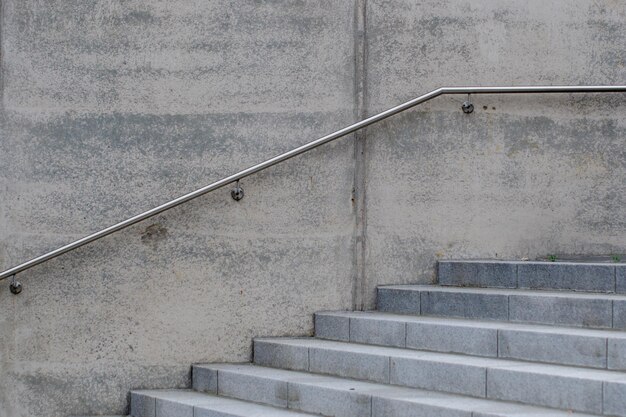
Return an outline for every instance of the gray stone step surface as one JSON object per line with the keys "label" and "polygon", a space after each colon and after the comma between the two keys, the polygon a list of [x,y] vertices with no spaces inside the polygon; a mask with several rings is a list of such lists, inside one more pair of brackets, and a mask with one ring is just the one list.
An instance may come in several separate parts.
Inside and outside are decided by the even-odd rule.
{"label": "gray stone step surface", "polygon": [[395,285],[379,287],[377,305],[379,311],[404,314],[469,318],[474,319],[519,322],[578,327],[614,329],[626,330],[626,295],[533,290],[480,288],[445,287],[430,285]]}
{"label": "gray stone step surface", "polygon": [[626,294],[626,263],[590,263],[568,262],[537,262],[515,261],[471,260],[447,260],[438,262],[438,283],[445,286],[482,287],[532,289],[545,289]]}
{"label": "gray stone step surface", "polygon": [[470,355],[511,359],[616,370],[626,370],[626,332],[619,331],[564,327],[505,322],[468,320],[455,318],[399,315],[374,311],[366,312],[321,312],[315,314],[315,337],[331,340],[449,353],[458,353]]}
{"label": "gray stone step surface", "polygon": [[254,361],[256,365],[293,370],[297,370],[402,386],[496,400],[513,401],[527,404],[599,414],[611,409],[614,416],[626,417],[626,407],[620,409],[626,400],[626,374],[622,372],[490,358],[349,343],[310,338],[270,338],[254,340]]}
{"label": "gray stone step surface", "polygon": [[247,364],[214,364],[212,365],[195,365],[193,371],[194,389],[214,393],[234,398],[328,416],[343,417],[539,417],[579,417],[592,415],[581,413],[471,397],[355,380],[295,371],[276,369]]}
{"label": "gray stone step surface", "polygon": [[188,390],[140,390],[131,392],[131,417],[312,417],[312,415],[255,403]]}
{"label": "gray stone step surface", "polygon": [[320,312],[315,315],[315,338],[256,338],[253,349],[254,364],[193,365],[192,370],[193,390],[144,390],[131,392],[131,416],[138,417],[284,417],[312,416],[361,417],[529,417],[603,416],[626,417],[626,264],[477,261],[441,261],[438,265],[439,285],[399,285],[378,287],[378,312]]}

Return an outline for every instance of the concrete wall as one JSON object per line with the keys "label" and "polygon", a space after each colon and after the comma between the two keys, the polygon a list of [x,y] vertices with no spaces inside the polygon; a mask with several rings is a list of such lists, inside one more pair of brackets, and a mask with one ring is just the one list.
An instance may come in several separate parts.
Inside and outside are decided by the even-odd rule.
{"label": "concrete wall", "polygon": [[[159,204],[346,125],[354,122],[354,14],[351,2],[313,1],[232,2],[228,1],[3,0],[3,70],[2,140],[0,154],[0,265],[2,269]],[[124,413],[130,387],[188,386],[191,362],[249,360],[252,336],[311,333],[313,310],[351,308],[354,209],[351,200],[353,177],[353,144],[347,140],[298,158],[243,181],[246,198],[237,204],[230,197],[230,188],[220,190],[18,276],[26,290],[18,297],[11,296],[5,281],[0,290],[0,416],[21,417]]]}
{"label": "concrete wall", "polygon": [[[253,336],[311,333],[313,311],[374,306],[374,287],[380,283],[432,281],[436,258],[471,257],[531,257],[553,253],[626,253],[626,100],[625,95],[474,97],[476,111],[470,116],[459,111],[463,97],[443,97],[367,130],[366,134],[329,145],[243,181],[246,197],[239,204],[230,199],[229,189],[220,190],[20,275],[26,290],[18,297],[10,295],[6,283],[0,289],[0,417],[124,413],[129,388],[187,386],[190,362],[248,360]],[[2,97],[0,142],[0,265],[2,269],[319,136],[441,85],[625,83],[626,5],[613,0],[503,1],[257,1],[253,2],[109,0],[2,0]]]}
{"label": "concrete wall", "polygon": [[[374,304],[374,287],[379,283],[431,282],[434,278],[434,262],[441,258],[533,258],[550,254],[599,254],[626,253],[626,95],[474,96],[475,112],[468,116],[459,109],[466,96],[445,96],[367,130],[366,173],[366,252],[364,302],[367,307]],[[367,10],[367,109],[370,114],[442,85],[622,84],[626,83],[626,3],[622,1],[547,1],[483,0],[477,1],[369,0]]]}

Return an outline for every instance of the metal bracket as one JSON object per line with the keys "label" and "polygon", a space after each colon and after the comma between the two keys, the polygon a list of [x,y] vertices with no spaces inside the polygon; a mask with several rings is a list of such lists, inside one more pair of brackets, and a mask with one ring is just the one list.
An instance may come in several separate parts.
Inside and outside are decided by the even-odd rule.
{"label": "metal bracket", "polygon": [[12,275],[10,285],[10,290],[12,294],[16,295],[21,293],[23,288],[21,283],[15,280],[15,275]]}
{"label": "metal bracket", "polygon": [[468,94],[468,96],[467,101],[463,102],[462,106],[462,110],[465,114],[469,114],[473,112],[474,110],[474,106],[471,101],[470,96],[470,94]]}
{"label": "metal bracket", "polygon": [[239,181],[237,181],[235,186],[236,187],[231,190],[231,197],[236,201],[240,201],[244,196],[244,192],[243,188],[239,186]]}

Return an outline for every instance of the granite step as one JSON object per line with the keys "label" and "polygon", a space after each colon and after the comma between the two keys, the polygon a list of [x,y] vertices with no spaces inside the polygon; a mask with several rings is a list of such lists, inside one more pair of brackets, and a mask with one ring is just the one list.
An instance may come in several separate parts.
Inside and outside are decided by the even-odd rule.
{"label": "granite step", "polygon": [[131,417],[312,417],[312,415],[250,402],[187,390],[139,390],[131,392]]}
{"label": "granite step", "polygon": [[193,370],[195,390],[206,391],[234,398],[328,416],[343,417],[541,417],[589,417],[593,414],[584,414],[569,410],[566,411],[508,402],[497,401],[423,390],[296,371],[277,369],[248,364],[214,364],[210,365],[195,365]]}
{"label": "granite step", "polygon": [[619,331],[564,327],[505,322],[481,321],[455,318],[400,315],[373,311],[367,312],[321,312],[315,314],[315,335],[319,338],[331,340],[448,353],[456,353],[479,356],[530,361],[616,370],[626,370],[626,332]]}
{"label": "granite step", "polygon": [[383,312],[416,315],[467,318],[471,319],[504,321],[578,327],[626,330],[626,295],[533,290],[449,287],[429,285],[394,285],[378,287],[377,309]]}
{"label": "granite step", "polygon": [[332,341],[313,338],[271,338],[254,340],[254,363],[261,366],[316,373],[394,385],[496,400],[520,402],[526,404],[598,414],[605,414],[626,417],[626,407],[621,408],[626,400],[626,373],[560,365],[546,364],[445,353],[430,352]]}
{"label": "granite step", "polygon": [[547,262],[509,261],[479,260],[447,260],[438,262],[438,284],[446,286],[480,287],[560,290],[626,294],[626,263],[620,263]]}

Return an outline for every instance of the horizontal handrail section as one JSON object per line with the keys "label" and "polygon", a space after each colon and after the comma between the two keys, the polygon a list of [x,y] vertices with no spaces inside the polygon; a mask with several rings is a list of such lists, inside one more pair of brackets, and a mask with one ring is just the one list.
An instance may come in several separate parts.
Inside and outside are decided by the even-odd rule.
{"label": "horizontal handrail section", "polygon": [[20,264],[0,273],[0,280],[11,277],[28,269],[116,232],[210,192],[242,179],[272,166],[342,137],[442,95],[477,94],[526,94],[539,93],[543,94],[552,93],[607,93],[626,92],[626,85],[614,86],[519,86],[497,87],[442,87],[425,94],[327,135],[255,165],[156,207],[84,237],[66,245]]}

